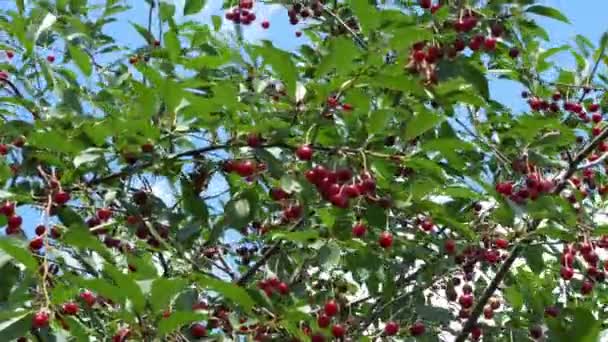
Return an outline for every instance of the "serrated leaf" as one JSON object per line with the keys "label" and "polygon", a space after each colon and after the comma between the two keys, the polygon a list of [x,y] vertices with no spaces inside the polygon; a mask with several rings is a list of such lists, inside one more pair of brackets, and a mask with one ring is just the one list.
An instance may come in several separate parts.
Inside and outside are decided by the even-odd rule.
{"label": "serrated leaf", "polygon": [[161,335],[165,335],[173,331],[178,329],[183,326],[194,322],[206,320],[209,316],[203,313],[178,311],[176,312],[172,312],[170,316],[161,320],[158,325],[158,333]]}
{"label": "serrated leaf", "polygon": [[145,28],[138,24],[131,22],[131,24],[136,30],[144,39],[147,44],[149,44],[153,42],[154,40],[154,36]]}
{"label": "serrated leaf", "polygon": [[32,326],[32,314],[28,312],[15,313],[17,316],[6,321],[0,322],[0,341],[12,341],[27,335],[30,330]]}
{"label": "serrated leaf", "polygon": [[225,211],[225,217],[226,223],[235,228],[239,229],[245,227],[249,223],[251,214],[251,206],[249,202],[245,197],[240,199],[234,199],[230,201],[226,204]]}
{"label": "serrated leaf", "polygon": [[183,14],[186,15],[196,14],[202,10],[205,5],[206,1],[204,0],[186,0],[184,8]]}
{"label": "serrated leaf", "polygon": [[64,233],[64,235],[62,238],[63,242],[71,246],[85,250],[95,251],[100,255],[106,260],[109,261],[113,260],[112,255],[105,245],[101,243],[99,239],[92,235],[90,231],[82,226],[73,226]]}
{"label": "serrated leaf", "polygon": [[43,32],[47,30],[56,22],[57,18],[54,14],[48,12],[42,21],[38,29],[35,34],[34,38],[34,42],[36,42],[41,34]]}
{"label": "serrated leaf", "polygon": [[569,19],[558,10],[554,8],[546,6],[538,5],[533,5],[535,6],[528,7],[525,11],[529,13],[533,13],[539,15],[547,17],[570,24]]}
{"label": "serrated leaf", "polygon": [[104,272],[108,274],[120,289],[120,290],[124,297],[129,299],[133,305],[136,312],[140,313],[144,310],[146,301],[141,289],[134,279],[120,271],[114,266],[110,264],[106,263],[104,266]]}
{"label": "serrated leaf", "polygon": [[370,4],[369,0],[351,0],[351,7],[358,19],[364,32],[369,32],[375,29],[379,23],[379,14],[376,7]]}
{"label": "serrated leaf", "polygon": [[428,111],[416,113],[412,119],[407,122],[405,132],[404,139],[409,140],[419,136],[425,132],[433,128],[446,119],[446,117],[440,114]]}
{"label": "serrated leaf", "polygon": [[198,283],[202,286],[208,289],[216,292],[220,294],[225,298],[230,300],[241,307],[247,312],[251,312],[251,310],[255,304],[254,300],[251,298],[245,289],[239,286],[232,283],[223,281],[209,277],[205,276],[198,277]]}
{"label": "serrated leaf", "polygon": [[14,239],[8,238],[0,239],[0,248],[18,262],[22,264],[31,271],[38,272],[38,263],[24,243]]}
{"label": "serrated leaf", "polygon": [[169,29],[164,35],[164,43],[169,55],[171,61],[176,62],[179,57],[181,53],[181,48],[179,39],[177,34],[174,29]]}
{"label": "serrated leaf", "polygon": [[287,92],[291,96],[295,96],[297,76],[298,72],[290,53],[274,47],[272,43],[268,41],[264,41],[264,46],[255,46],[254,51],[264,59],[264,63],[270,66],[274,72],[283,83]]}
{"label": "serrated leaf", "polygon": [[514,310],[518,311],[523,307],[524,301],[523,295],[519,292],[517,288],[516,288],[512,286],[510,287],[509,287],[504,291],[504,295],[508,302],[514,309]]}
{"label": "serrated leaf", "polygon": [[172,299],[178,295],[188,284],[186,280],[177,278],[171,279],[164,278],[160,278],[153,281],[150,293],[150,303],[154,311],[156,312],[167,309]]}
{"label": "serrated leaf", "polygon": [[68,48],[71,57],[82,72],[85,76],[90,76],[92,72],[92,66],[90,58],[88,54],[78,47],[69,43]]}

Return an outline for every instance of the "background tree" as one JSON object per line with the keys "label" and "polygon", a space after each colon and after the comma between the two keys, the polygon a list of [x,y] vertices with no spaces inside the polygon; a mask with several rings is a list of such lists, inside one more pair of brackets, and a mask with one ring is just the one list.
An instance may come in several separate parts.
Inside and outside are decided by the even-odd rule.
{"label": "background tree", "polygon": [[[608,35],[596,44],[578,35],[573,44],[545,50],[548,34],[530,14],[568,22],[563,13],[530,0],[448,1],[401,1],[388,4],[364,0],[323,2],[316,0],[284,4],[284,20],[303,27],[292,38],[305,40],[296,51],[278,50],[270,40],[255,45],[242,37],[252,25],[267,29],[274,24],[262,16],[265,4],[247,0],[226,2],[224,17],[214,16],[209,24],[176,19],[177,8],[186,16],[202,11],[204,0],[186,0],[183,7],[162,1],[146,0],[148,21],[128,24],[148,42],[143,46],[123,46],[113,24],[132,4],[124,0],[16,1],[0,9],[0,85],[2,206],[0,220],[7,232],[0,240],[0,337],[2,341],[136,341],[243,340],[271,341],[506,340],[597,341],[605,325],[607,226],[603,226],[608,131],[602,113],[607,77],[604,71]],[[523,114],[494,99],[487,80],[508,78],[527,89],[521,97],[530,107]],[[24,227],[22,215],[35,209],[41,216],[38,227]],[[554,63],[556,54],[569,54],[576,61],[576,69]],[[222,22],[234,24],[234,36],[221,30]]]}

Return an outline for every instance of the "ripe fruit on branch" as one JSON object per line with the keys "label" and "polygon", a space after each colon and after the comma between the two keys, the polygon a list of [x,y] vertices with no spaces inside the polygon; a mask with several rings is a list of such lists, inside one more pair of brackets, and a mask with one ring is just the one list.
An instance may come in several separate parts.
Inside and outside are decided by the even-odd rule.
{"label": "ripe fruit on branch", "polygon": [[63,313],[67,314],[68,315],[74,315],[78,314],[79,310],[79,307],[77,303],[72,302],[68,302],[68,303],[63,304],[62,309]]}
{"label": "ripe fruit on branch", "polygon": [[35,313],[33,317],[32,326],[34,328],[43,328],[48,326],[49,324],[50,317],[48,312],[44,311],[40,311],[36,313]]}
{"label": "ripe fruit on branch", "polygon": [[384,231],[386,232],[382,232],[379,237],[378,242],[382,248],[389,248],[392,246],[393,242],[393,238],[392,233]]}
{"label": "ripe fruit on branch", "polygon": [[411,335],[414,336],[420,336],[424,334],[426,330],[425,326],[423,322],[418,321],[411,325],[409,329]]}
{"label": "ripe fruit on branch", "polygon": [[190,331],[193,337],[197,338],[201,338],[206,336],[207,335],[207,331],[206,327],[199,323],[197,323],[192,325]]}
{"label": "ripe fruit on branch", "polygon": [[39,237],[36,237],[30,241],[29,247],[33,250],[35,251],[39,250],[43,247],[44,243],[44,242],[43,238]]}
{"label": "ripe fruit on branch", "polygon": [[334,300],[333,299],[325,303],[324,308],[324,312],[327,316],[331,317],[337,315],[337,314],[339,311],[339,307],[338,303]]}
{"label": "ripe fruit on branch", "polygon": [[384,333],[388,336],[393,336],[397,334],[398,333],[400,328],[398,323],[394,321],[390,321],[388,322],[387,322],[384,328]]}
{"label": "ripe fruit on branch", "polygon": [[56,193],[55,193],[53,197],[53,200],[56,204],[61,205],[65,204],[66,203],[70,200],[70,195],[68,192],[60,191]]}
{"label": "ripe fruit on branch", "polygon": [[317,324],[322,328],[326,328],[330,325],[331,321],[331,317],[323,313],[319,315],[317,319]]}
{"label": "ripe fruit on branch", "polygon": [[364,236],[367,230],[366,226],[362,223],[358,223],[353,226],[352,231],[353,236],[357,237],[361,237]]}
{"label": "ripe fruit on branch", "polygon": [[297,148],[296,152],[296,156],[301,160],[305,160],[307,161],[312,159],[313,153],[313,148],[309,145],[302,145]]}

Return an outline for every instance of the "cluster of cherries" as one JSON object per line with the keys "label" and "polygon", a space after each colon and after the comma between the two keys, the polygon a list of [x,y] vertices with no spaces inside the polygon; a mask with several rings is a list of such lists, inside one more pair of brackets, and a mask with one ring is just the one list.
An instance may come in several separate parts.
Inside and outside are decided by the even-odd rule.
{"label": "cluster of cherries", "polygon": [[555,185],[551,179],[545,178],[538,172],[527,172],[527,170],[533,171],[534,169],[533,165],[515,161],[514,164],[514,170],[524,173],[525,177],[519,186],[517,186],[511,181],[498,182],[495,187],[497,192],[507,197],[514,202],[518,204],[524,204],[528,199],[535,200],[541,195],[550,193],[553,189]]}
{"label": "cluster of cherries", "polygon": [[318,0],[315,0],[310,2],[309,6],[305,6],[302,2],[297,2],[291,6],[287,13],[289,18],[290,23],[293,25],[297,25],[301,20],[305,20],[313,16],[318,17],[322,16],[323,6],[322,2]]}
{"label": "cluster of cherries", "polygon": [[[355,179],[351,170],[346,168],[337,169],[332,171],[321,165],[317,165],[305,173],[305,177],[311,184],[315,185],[322,198],[328,201],[338,208],[349,208],[349,200],[362,196],[374,194],[376,187],[376,183],[371,174],[365,172]],[[296,153],[301,160],[310,160],[312,153],[304,155],[299,148]],[[310,149],[305,146],[300,149]]]}
{"label": "cluster of cherries", "polygon": [[274,293],[278,293],[283,296],[288,295],[290,291],[289,286],[286,282],[280,281],[277,277],[272,277],[267,279],[259,281],[258,286],[268,297],[272,297]]}
{"label": "cluster of cherries", "polygon": [[[574,245],[566,245],[561,256],[561,263],[560,276],[567,281],[571,280],[574,276],[574,263],[578,253],[582,258],[581,265],[585,266],[584,278],[580,290],[581,294],[586,295],[590,294],[593,290],[595,282],[602,283],[606,278],[606,274],[601,266],[598,268],[599,257],[595,250],[597,246],[604,249],[608,248],[608,236],[603,236],[598,242],[590,241],[586,241],[575,247]],[[608,271],[608,261],[602,266]]]}
{"label": "cluster of cherries", "polygon": [[[225,18],[230,21],[236,24],[250,25],[254,21],[256,20],[256,15],[253,11],[254,1],[252,0],[240,0],[238,5],[229,10],[225,14]],[[270,25],[270,21],[265,20],[261,22],[261,28],[268,29]]]}
{"label": "cluster of cherries", "polygon": [[[603,115],[598,112],[600,109],[600,105],[596,103],[592,103],[588,104],[586,109],[581,103],[568,101],[563,101],[563,108],[564,110],[577,115],[579,119],[585,123],[589,123],[592,122],[598,124],[603,120]],[[528,98],[528,104],[533,111],[543,111],[558,112],[560,108],[559,102],[563,100],[561,92],[557,91],[552,94],[551,101],[535,96],[531,96],[526,90],[520,95],[524,98]],[[596,129],[599,135],[600,130],[594,127],[594,133]],[[590,90],[585,90],[583,91],[587,92]]]}

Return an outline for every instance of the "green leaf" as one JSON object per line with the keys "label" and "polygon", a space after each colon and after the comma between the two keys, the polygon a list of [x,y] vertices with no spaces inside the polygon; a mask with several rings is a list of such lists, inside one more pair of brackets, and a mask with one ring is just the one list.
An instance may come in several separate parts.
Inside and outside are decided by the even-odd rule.
{"label": "green leaf", "polygon": [[154,311],[156,312],[167,309],[172,299],[178,295],[188,284],[186,280],[176,278],[174,279],[160,278],[155,280],[152,284],[150,295],[150,303]]}
{"label": "green leaf", "polygon": [[38,263],[35,258],[31,255],[31,252],[27,249],[26,244],[17,240],[9,238],[0,239],[0,249],[1,249],[17,261],[22,264],[28,269],[37,273],[38,269]]}
{"label": "green leaf", "polygon": [[182,312],[178,311],[176,312],[172,312],[170,316],[161,320],[158,325],[158,331],[160,335],[165,335],[181,327],[190,323],[195,322],[206,320],[209,316],[203,313],[193,312]]}
{"label": "green leaf", "polygon": [[321,60],[316,71],[316,77],[320,77],[334,70],[335,70],[337,74],[345,74],[354,67],[352,61],[361,54],[353,42],[351,38],[339,37],[331,40],[328,48],[328,52]]}
{"label": "green leaf", "polygon": [[88,250],[97,252],[102,257],[109,262],[113,260],[112,255],[106,246],[86,228],[82,226],[72,226],[67,231],[62,238],[63,242],[71,246],[84,250]]}
{"label": "green leaf", "polygon": [[534,5],[526,9],[526,12],[535,14],[551,18],[565,23],[570,24],[569,19],[558,10],[554,8],[540,5]]}
{"label": "green leaf", "polygon": [[42,21],[34,37],[34,42],[37,42],[39,37],[41,33],[47,30],[56,22],[57,18],[54,14],[50,13],[47,13],[45,17]]}
{"label": "green leaf", "polygon": [[265,63],[271,67],[278,77],[284,84],[288,94],[291,96],[295,96],[297,76],[298,72],[290,53],[279,49],[273,46],[271,42],[267,41],[264,41],[264,45],[254,47],[255,53],[263,58]]}
{"label": "green leaf", "polygon": [[91,148],[84,150],[75,157],[73,161],[75,167],[77,168],[82,165],[85,164],[93,162],[103,157],[102,151],[104,151],[102,149],[94,148]]}
{"label": "green leaf", "polygon": [[403,139],[410,140],[418,136],[431,129],[446,119],[445,116],[441,115],[441,114],[428,111],[422,112],[417,112],[415,116],[406,124],[405,135]]}
{"label": "green leaf", "polygon": [[336,267],[340,262],[341,256],[340,247],[332,242],[330,242],[326,245],[325,245],[320,249],[318,254],[319,258],[319,264],[325,269],[330,269]]}
{"label": "green leaf", "polygon": [[364,32],[369,32],[373,30],[378,26],[379,22],[379,15],[376,7],[370,4],[369,0],[351,0],[351,7],[358,19]]}
{"label": "green leaf", "polygon": [[219,30],[221,27],[222,21],[222,17],[217,15],[213,15],[212,18],[212,23],[215,31],[219,31]]}
{"label": "green leaf", "polygon": [[272,234],[272,240],[278,239],[282,239],[295,242],[299,242],[304,243],[308,242],[312,240],[316,240],[319,236],[319,232],[316,230],[304,230],[306,231],[286,232],[277,232]]}
{"label": "green leaf", "polygon": [[245,311],[250,312],[255,304],[254,300],[250,296],[245,289],[239,286],[232,283],[220,280],[205,276],[200,276],[198,279],[198,283],[202,286],[208,289],[216,292],[220,294],[227,299],[232,301],[242,307]]}
{"label": "green leaf", "polygon": [[106,263],[104,266],[104,271],[109,275],[119,288],[124,297],[130,300],[133,305],[134,310],[140,313],[144,310],[146,301],[141,289],[134,279],[120,271],[114,266],[110,264]]}
{"label": "green leaf", "polygon": [[510,287],[509,287],[504,291],[504,295],[507,299],[508,303],[514,308],[514,310],[518,311],[523,307],[524,301],[523,295],[520,293],[518,289],[512,286]]}
{"label": "green leaf", "polygon": [[462,57],[455,60],[445,61],[441,61],[438,65],[439,70],[438,75],[441,82],[455,78],[461,78],[474,86],[479,93],[486,99],[490,98],[488,81],[484,73],[479,66],[476,66],[466,59]]}
{"label": "green leaf", "polygon": [[84,227],[85,223],[81,216],[69,207],[63,206],[58,209],[57,215],[62,224],[69,227],[72,226],[79,226]]}
{"label": "green leaf", "polygon": [[592,312],[587,309],[581,307],[574,310],[574,320],[571,325],[572,329],[568,333],[567,341],[586,342],[597,342],[601,329],[602,322],[596,319]]}
{"label": "green leaf", "polygon": [[170,60],[174,62],[177,61],[181,53],[181,48],[179,39],[177,34],[174,29],[169,29],[164,35],[164,43],[169,54]]}
{"label": "green leaf", "polygon": [[202,10],[204,6],[206,1],[204,0],[186,0],[183,14],[186,15],[196,14]]}
{"label": "green leaf", "polygon": [[68,48],[71,57],[82,72],[85,76],[90,76],[92,72],[92,66],[90,58],[88,54],[78,47],[69,43]]}
{"label": "green leaf", "polygon": [[225,211],[225,220],[227,224],[237,229],[245,227],[250,221],[251,215],[252,214],[251,205],[245,197],[240,199],[234,199],[230,201],[226,204]]}
{"label": "green leaf", "polygon": [[19,337],[27,335],[30,330],[32,326],[32,316],[33,316],[30,312],[20,313],[14,313],[19,316],[17,316],[6,321],[0,322],[0,341],[13,341],[19,338]]}
{"label": "green leaf", "polygon": [[147,29],[140,25],[135,23],[131,22],[131,24],[136,30],[144,39],[147,44],[149,44],[153,42],[155,38],[154,37]]}

